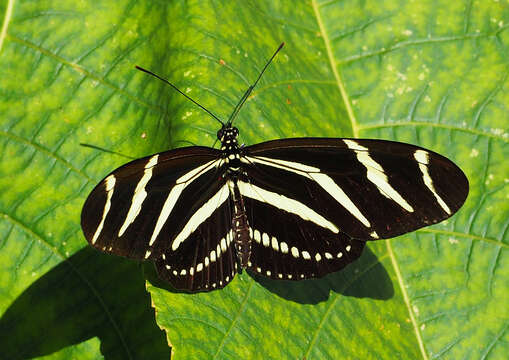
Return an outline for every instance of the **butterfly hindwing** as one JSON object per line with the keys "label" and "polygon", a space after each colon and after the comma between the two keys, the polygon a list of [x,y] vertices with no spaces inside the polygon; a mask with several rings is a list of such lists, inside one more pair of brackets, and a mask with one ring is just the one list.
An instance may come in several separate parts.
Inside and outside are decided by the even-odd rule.
{"label": "butterfly hindwing", "polygon": [[224,287],[233,279],[237,271],[236,257],[231,229],[231,200],[229,199],[215,209],[211,215],[206,219],[175,249],[169,247],[154,259],[159,276],[172,284],[175,288],[193,291],[204,291]]}
{"label": "butterfly hindwing", "polygon": [[248,267],[254,272],[278,280],[297,280],[320,277],[332,272],[338,271],[359,257],[365,245],[365,242],[352,239],[342,232],[335,233],[316,224],[312,221],[303,219],[298,213],[292,213],[260,201],[245,197],[246,212],[248,216],[252,241],[250,263]]}

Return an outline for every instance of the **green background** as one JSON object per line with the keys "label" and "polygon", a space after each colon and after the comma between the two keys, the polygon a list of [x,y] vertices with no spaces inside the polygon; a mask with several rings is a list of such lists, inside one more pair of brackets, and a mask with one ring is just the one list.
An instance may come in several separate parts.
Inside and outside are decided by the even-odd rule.
{"label": "green background", "polygon": [[[68,1],[1,1],[0,70],[0,357],[8,359],[49,358],[163,359],[172,358],[246,358],[303,359],[344,358],[503,359],[509,352],[509,184],[509,1],[405,1],[350,0],[316,1]],[[318,280],[292,283],[271,281],[242,274],[222,291],[192,295],[173,292],[155,278],[153,267],[98,253],[87,246],[79,225],[81,206],[94,184],[127,159],[78,145],[86,142],[138,157],[189,143],[212,146],[218,123],[166,85],[133,69],[136,64],[158,72],[224,119],[280,42],[287,43],[245,105],[237,121],[243,143],[251,144],[276,138],[306,136],[384,138],[416,144],[444,154],[462,167],[470,181],[471,191],[463,208],[449,221],[391,240],[370,243],[362,257],[343,271]]]}

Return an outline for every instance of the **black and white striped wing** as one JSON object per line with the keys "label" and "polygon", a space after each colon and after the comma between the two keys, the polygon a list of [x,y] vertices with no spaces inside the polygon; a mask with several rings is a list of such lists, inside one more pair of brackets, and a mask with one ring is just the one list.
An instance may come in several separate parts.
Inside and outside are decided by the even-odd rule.
{"label": "black and white striped wing", "polygon": [[[155,261],[160,275],[177,287],[193,289],[205,286],[210,279],[215,282],[215,276],[207,277],[212,273],[231,277],[234,266],[230,247],[225,251],[222,240],[231,231],[231,215],[229,191],[225,181],[221,176],[220,151],[203,147],[191,147],[161,153],[133,161],[115,170],[96,186],[87,199],[81,215],[81,225],[86,238],[91,245],[105,252],[137,259],[149,259]],[[221,253],[216,256],[220,260],[207,270],[205,278],[198,270],[199,263],[204,264],[206,254],[210,254],[213,249],[221,249]],[[224,281],[221,277],[217,281]]]}
{"label": "black and white striped wing", "polygon": [[344,233],[331,231],[323,216],[321,224],[317,224],[314,220],[318,219],[318,213],[308,216],[311,211],[302,209],[302,205],[298,205],[287,199],[278,201],[276,206],[266,203],[271,199],[253,183],[242,185],[242,191],[246,194],[254,192],[258,194],[251,197],[244,197],[246,212],[248,216],[252,241],[250,261],[247,266],[254,272],[273,279],[298,280],[321,277],[329,273],[338,271],[355,260],[361,255],[366,242],[353,239]]}
{"label": "black and white striped wing", "polygon": [[[195,213],[195,219],[190,219],[190,224],[196,221],[199,225],[177,248],[169,247],[159,256],[155,260],[156,267],[159,277],[171,283],[175,288],[193,291],[203,291],[223,288],[232,280],[237,272],[237,263],[235,249],[233,242],[233,233],[231,229],[231,211],[232,207],[231,200],[227,200],[217,207],[217,200],[212,200],[211,205],[215,209],[210,216],[205,218],[199,212]],[[220,197],[228,197],[230,191],[224,186],[218,193]]]}
{"label": "black and white striped wing", "polygon": [[317,277],[339,269],[359,256],[363,246],[362,241],[394,237],[443,220],[451,216],[461,207],[468,193],[468,182],[462,171],[447,158],[425,149],[411,145],[389,141],[353,139],[302,139],[277,140],[246,147],[242,159],[245,174],[239,183],[240,193],[244,196],[254,238],[251,265],[253,270],[275,278]]}

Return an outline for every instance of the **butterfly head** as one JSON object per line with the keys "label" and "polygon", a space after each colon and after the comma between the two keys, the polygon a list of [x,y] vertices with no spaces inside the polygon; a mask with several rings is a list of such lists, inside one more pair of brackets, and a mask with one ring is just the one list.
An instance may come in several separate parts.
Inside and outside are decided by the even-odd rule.
{"label": "butterfly head", "polygon": [[232,126],[228,124],[227,124],[217,131],[217,136],[218,140],[220,140],[222,145],[222,148],[227,149],[231,149],[237,147],[237,138],[239,134],[239,132],[237,128]]}

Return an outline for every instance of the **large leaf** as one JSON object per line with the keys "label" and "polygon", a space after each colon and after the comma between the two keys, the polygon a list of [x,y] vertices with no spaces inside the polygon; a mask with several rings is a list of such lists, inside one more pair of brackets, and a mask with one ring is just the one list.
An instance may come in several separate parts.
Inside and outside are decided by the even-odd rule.
{"label": "large leaf", "polygon": [[[9,1],[3,8],[5,21],[0,41],[0,68],[5,69],[0,81],[0,142],[2,157],[0,164],[0,310],[0,348],[23,358],[46,354],[95,336],[101,340],[101,350],[107,358],[168,358],[145,338],[153,330],[147,302],[136,288],[142,280],[135,264],[80,249],[86,244],[79,227],[80,207],[94,184],[125,159],[79,147],[79,142],[89,142],[137,157],[189,142],[212,146],[218,124],[165,85],[132,70],[135,63],[161,73],[221,117],[225,117],[281,40],[288,44],[269,69],[237,121],[243,141],[249,144],[274,138],[296,136],[353,136],[392,139],[425,146],[452,158],[467,173],[472,189],[465,206],[450,221],[392,240],[371,243],[362,258],[342,272],[316,281],[289,283],[239,276],[222,291],[195,295],[176,293],[155,279],[151,266],[147,274],[158,325],[165,330],[176,358],[200,357],[233,358],[396,358],[501,358],[508,352],[509,300],[508,228],[509,136],[507,131],[509,11],[507,2],[388,1],[335,1],[317,2],[237,1],[223,3],[211,1],[129,2],[125,1],[79,2]],[[24,326],[13,336],[6,336],[19,320]],[[58,329],[41,338],[41,330],[53,326]]]}

